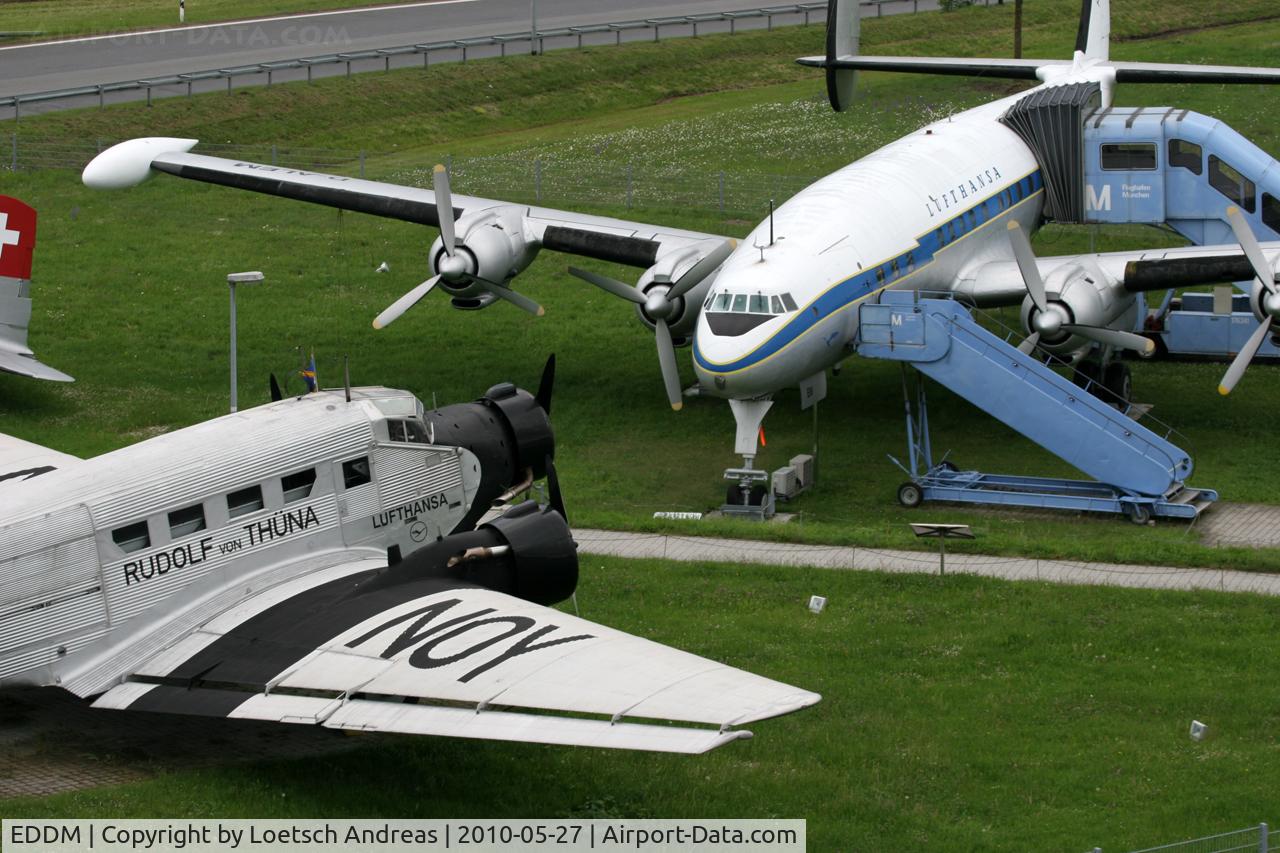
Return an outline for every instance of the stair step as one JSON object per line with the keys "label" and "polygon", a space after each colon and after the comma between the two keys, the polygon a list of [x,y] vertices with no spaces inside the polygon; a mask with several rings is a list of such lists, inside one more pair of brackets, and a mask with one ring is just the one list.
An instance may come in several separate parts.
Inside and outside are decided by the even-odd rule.
{"label": "stair step", "polygon": [[1192,503],[1201,496],[1201,491],[1197,489],[1186,489],[1184,488],[1175,495],[1169,502],[1175,504],[1187,504]]}

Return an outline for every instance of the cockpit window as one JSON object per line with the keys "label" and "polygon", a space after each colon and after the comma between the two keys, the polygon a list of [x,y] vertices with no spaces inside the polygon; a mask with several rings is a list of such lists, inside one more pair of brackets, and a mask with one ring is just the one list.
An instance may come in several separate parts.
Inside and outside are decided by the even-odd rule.
{"label": "cockpit window", "polygon": [[734,313],[739,314],[754,314],[770,316],[781,315],[798,310],[797,304],[789,293],[779,294],[756,293],[752,294],[735,294],[722,292],[714,295],[707,303],[706,311],[710,314]]}
{"label": "cockpit window", "polygon": [[415,419],[387,419],[389,439],[393,442],[427,444],[431,443],[428,434],[423,424]]}

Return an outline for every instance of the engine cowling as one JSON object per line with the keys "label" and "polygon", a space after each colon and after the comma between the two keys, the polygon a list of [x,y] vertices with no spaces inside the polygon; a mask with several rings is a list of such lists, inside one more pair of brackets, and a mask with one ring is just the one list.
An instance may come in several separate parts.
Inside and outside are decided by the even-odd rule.
{"label": "engine cowling", "polygon": [[697,245],[672,251],[660,256],[654,265],[645,270],[636,283],[636,290],[646,298],[645,304],[636,304],[636,313],[641,322],[652,330],[656,328],[656,320],[661,317],[666,320],[676,346],[690,343],[703,300],[713,285],[717,273],[712,273],[687,292],[673,300],[668,300],[666,296],[673,284],[703,257],[704,249]]}
{"label": "engine cowling", "polygon": [[553,509],[528,501],[512,508],[502,515],[474,530],[450,535],[417,550],[356,591],[362,595],[380,587],[438,579],[446,586],[479,586],[512,595],[541,605],[551,605],[568,599],[575,591],[579,573],[577,546],[563,517]]}
{"label": "engine cowling", "polygon": [[1065,330],[1062,326],[1071,324],[1084,326],[1132,328],[1137,316],[1137,305],[1116,283],[1112,283],[1100,269],[1078,264],[1067,264],[1053,270],[1045,277],[1044,284],[1048,304],[1046,313],[1038,310],[1030,296],[1024,299],[1020,311],[1021,321],[1028,334],[1040,332],[1039,346],[1060,355],[1074,354],[1091,346],[1094,342],[1085,337]]}
{"label": "engine cowling", "polygon": [[481,482],[469,511],[455,529],[471,529],[497,498],[513,486],[525,481],[531,473],[534,480],[546,476],[546,461],[555,454],[555,438],[549,416],[535,396],[511,383],[502,383],[491,388],[475,402],[450,405],[424,414],[425,423],[436,444],[463,447],[476,456],[480,464]]}
{"label": "engine cowling", "polygon": [[474,276],[503,286],[530,265],[537,255],[541,245],[525,234],[523,209],[507,206],[481,211],[462,218],[455,225],[457,238],[455,258],[449,259],[442,238],[436,238],[429,251],[429,264],[433,273],[441,276],[440,287],[449,293],[456,308],[471,310],[487,307],[498,298],[469,276]]}

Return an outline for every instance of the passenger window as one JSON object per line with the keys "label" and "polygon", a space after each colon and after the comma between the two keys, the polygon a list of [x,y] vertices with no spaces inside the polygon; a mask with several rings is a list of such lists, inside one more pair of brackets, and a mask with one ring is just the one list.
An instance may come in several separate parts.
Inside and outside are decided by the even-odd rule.
{"label": "passenger window", "polygon": [[1264,225],[1280,234],[1280,200],[1267,193],[1262,193],[1262,218]]}
{"label": "passenger window", "polygon": [[745,294],[738,294],[733,297],[732,311],[738,313],[742,313],[746,311],[748,296]]}
{"label": "passenger window", "polygon": [[1022,194],[1024,198],[1030,196],[1034,189],[1034,183],[1032,178],[1029,176],[1022,180],[1023,185]]}
{"label": "passenger window", "polygon": [[343,474],[344,488],[351,489],[370,482],[371,478],[369,462],[367,456],[343,462]]}
{"label": "passenger window", "polygon": [[1155,143],[1113,143],[1101,145],[1101,166],[1102,170],[1117,171],[1152,170],[1157,169],[1157,151]]}
{"label": "passenger window", "polygon": [[876,267],[876,275],[877,283],[883,285],[885,282],[885,273],[883,267]]}
{"label": "passenger window", "polygon": [[202,503],[190,507],[170,512],[168,518],[171,538],[175,540],[199,531],[206,529],[205,517]]}
{"label": "passenger window", "polygon": [[1229,164],[1214,155],[1209,155],[1208,177],[1210,184],[1222,194],[1252,214],[1256,209],[1256,185]]}
{"label": "passenger window", "polygon": [[891,269],[891,278],[897,278],[900,273],[900,269],[898,264],[898,260],[896,258],[891,261],[890,267]]}
{"label": "passenger window", "polygon": [[316,479],[316,472],[313,468],[282,477],[283,502],[287,504],[302,500],[310,496]]}
{"label": "passenger window", "polygon": [[906,257],[906,268],[907,272],[912,272],[915,268],[915,262],[913,253],[909,252]]}
{"label": "passenger window", "polygon": [[125,553],[133,553],[147,548],[151,545],[146,521],[142,521],[113,530],[111,535],[114,543]]}
{"label": "passenger window", "polygon": [[785,313],[785,309],[779,296],[775,295],[771,297],[771,303],[772,313],[779,315]]}
{"label": "passenger window", "polygon": [[1188,169],[1198,176],[1203,173],[1203,153],[1200,145],[1179,139],[1170,139],[1168,147],[1168,159],[1169,165]]}
{"label": "passenger window", "polygon": [[227,495],[228,515],[232,519],[261,510],[264,506],[261,487],[257,484],[231,493]]}
{"label": "passenger window", "polygon": [[976,213],[972,210],[967,212],[968,221],[970,230],[976,228],[977,222]]}
{"label": "passenger window", "polygon": [[757,294],[750,297],[749,313],[764,314],[769,313],[768,302],[768,297],[761,294]]}
{"label": "passenger window", "polygon": [[782,301],[787,310],[793,312],[798,311],[798,306],[790,294],[787,293],[782,295]]}
{"label": "passenger window", "polygon": [[946,246],[946,241],[944,233],[944,229],[940,227],[936,232],[936,239],[939,247]]}

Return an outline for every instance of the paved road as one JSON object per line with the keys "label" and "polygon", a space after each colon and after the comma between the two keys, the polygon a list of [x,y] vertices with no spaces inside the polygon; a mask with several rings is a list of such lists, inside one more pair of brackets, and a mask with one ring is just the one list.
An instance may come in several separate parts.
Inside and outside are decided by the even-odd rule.
{"label": "paved road", "polygon": [[[533,0],[436,0],[409,5],[275,18],[0,48],[0,97],[151,78],[329,54],[530,31]],[[536,0],[538,30],[753,8],[770,5],[757,0]],[[894,0],[883,7],[885,15],[937,7],[937,0]],[[347,73],[344,65],[316,66],[316,76]],[[652,30],[630,30],[620,36],[626,40],[654,38]],[[23,114],[69,106],[63,103],[24,106]],[[186,85],[156,89],[156,96],[187,94]],[[394,57],[391,67],[422,63],[420,56]],[[306,72],[275,72],[274,81],[306,78]],[[744,19],[736,25],[744,29],[766,27],[765,19]],[[146,97],[141,93],[118,93],[106,96],[108,102]],[[225,81],[208,81],[195,85],[195,91],[225,88]],[[613,42],[617,36],[608,33],[585,37],[586,43]],[[252,78],[236,78],[235,86],[266,83],[265,74]],[[689,26],[671,26],[663,35],[690,35]],[[497,48],[472,48],[470,58],[496,54]],[[574,45],[577,38],[545,43],[547,49]],[[800,15],[777,17],[777,24],[800,22]],[[702,24],[699,32],[727,29],[727,25]],[[450,56],[432,55],[431,61],[460,58],[455,50]],[[382,67],[382,60],[375,60],[356,71]],[[527,51],[529,45],[515,43],[509,49]],[[820,10],[812,18],[820,23],[826,17]],[[815,53],[821,38],[815,34]],[[84,99],[70,106],[85,106]]]}

